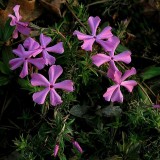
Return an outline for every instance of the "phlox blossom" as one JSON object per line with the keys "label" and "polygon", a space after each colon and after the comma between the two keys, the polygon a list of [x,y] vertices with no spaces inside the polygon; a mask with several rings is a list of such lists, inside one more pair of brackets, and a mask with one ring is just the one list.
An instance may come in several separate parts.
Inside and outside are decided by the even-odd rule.
{"label": "phlox blossom", "polygon": [[122,104],[123,100],[123,96],[122,93],[120,89],[121,86],[125,87],[129,92],[132,92],[133,88],[137,85],[137,82],[134,80],[130,80],[124,81],[130,76],[136,74],[136,72],[135,68],[132,67],[130,70],[126,70],[123,76],[122,77],[122,73],[119,71],[115,71],[112,75],[112,79],[115,83],[116,84],[112,86],[107,89],[106,93],[104,93],[103,97],[104,97],[106,101],[110,101],[111,100],[113,102],[118,101],[116,102],[121,102]]}
{"label": "phlox blossom", "polygon": [[129,51],[125,51],[119,54],[115,55],[114,54],[116,49],[120,42],[119,38],[115,36],[114,36],[109,40],[113,41],[113,48],[109,53],[109,55],[107,55],[103,53],[99,53],[91,57],[93,64],[94,64],[98,67],[102,65],[103,64],[108,62],[109,64],[109,68],[108,72],[107,74],[109,78],[111,73],[111,72],[118,71],[118,69],[115,64],[115,62],[119,61],[128,64],[131,62],[131,52]]}
{"label": "phlox blossom", "polygon": [[[27,38],[29,39],[26,39],[26,41],[30,40],[31,41],[33,41],[33,45],[28,48],[31,50],[26,51],[23,45],[21,44],[18,45],[18,48],[13,50],[13,53],[19,57],[13,59],[9,61],[10,67],[11,65],[11,70],[14,70],[21,66],[23,63],[23,67],[22,70],[20,74],[20,77],[23,78],[27,75],[28,75],[28,63],[30,63],[37,67],[39,69],[45,68],[44,67],[44,59],[42,58],[33,58],[32,56],[35,51],[35,50],[37,46],[35,45],[36,43],[33,39],[31,40],[31,38]],[[24,43],[25,45],[25,42]]]}
{"label": "phlox blossom", "polygon": [[112,49],[112,45],[111,41],[106,41],[114,35],[111,32],[111,27],[109,26],[105,27],[98,35],[96,35],[97,29],[101,20],[98,16],[94,17],[90,16],[88,20],[88,23],[90,27],[91,31],[91,35],[87,35],[76,30],[77,31],[74,31],[73,35],[77,35],[77,37],[79,40],[83,40],[83,42],[84,42],[82,46],[81,45],[82,49],[83,49],[87,51],[92,51],[92,48],[93,44],[95,41],[103,47],[105,51],[110,51]]}
{"label": "phlox blossom", "polygon": [[65,80],[61,82],[57,83],[55,83],[58,77],[62,74],[63,70],[61,66],[59,65],[52,65],[49,69],[49,73],[48,71],[49,77],[49,81],[41,74],[37,73],[33,73],[31,76],[31,84],[34,86],[41,86],[45,87],[44,89],[40,91],[33,94],[33,101],[39,104],[44,104],[47,94],[50,93],[50,104],[53,106],[55,106],[62,103],[62,99],[61,98],[56,91],[56,89],[60,89],[64,90],[68,92],[72,92],[74,90],[73,87],[73,82],[70,80]]}
{"label": "phlox blossom", "polygon": [[29,23],[27,22],[22,22],[20,21],[22,18],[19,13],[19,11],[20,5],[16,5],[13,9],[13,10],[15,14],[15,16],[11,14],[8,15],[8,17],[10,17],[12,19],[10,23],[11,26],[16,26],[16,27],[13,33],[13,37],[14,39],[18,38],[18,32],[22,33],[24,35],[29,35],[31,30],[28,26]]}
{"label": "phlox blossom", "polygon": [[73,140],[72,143],[75,148],[81,153],[83,153],[83,151],[81,147],[77,141]]}
{"label": "phlox blossom", "polygon": [[56,157],[58,153],[59,149],[59,145],[57,143],[54,148],[54,151],[53,156]]}
{"label": "phlox blossom", "polygon": [[62,54],[64,51],[63,44],[64,43],[60,42],[53,46],[49,47],[46,46],[51,42],[52,39],[50,37],[46,36],[42,33],[40,35],[40,49],[39,47],[40,52],[38,51],[33,54],[33,56],[35,56],[41,52],[42,52],[43,57],[46,65],[52,65],[54,64],[56,59],[54,59],[56,58],[52,56],[47,52],[52,52]]}

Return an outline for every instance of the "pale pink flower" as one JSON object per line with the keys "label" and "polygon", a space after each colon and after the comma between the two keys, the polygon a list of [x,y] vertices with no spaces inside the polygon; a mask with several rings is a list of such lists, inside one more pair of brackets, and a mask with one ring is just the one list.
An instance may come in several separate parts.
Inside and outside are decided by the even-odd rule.
{"label": "pale pink flower", "polygon": [[109,55],[107,55],[103,53],[99,53],[91,57],[93,63],[98,67],[105,63],[109,63],[109,69],[107,74],[109,78],[111,75],[110,76],[110,72],[118,71],[118,69],[115,64],[115,62],[119,61],[128,64],[131,62],[131,52],[129,51],[125,51],[119,54],[114,55],[116,49],[120,42],[119,38],[115,36],[109,39],[112,41],[113,41],[113,46],[114,46],[112,50],[109,53]]}
{"label": "pale pink flower", "polygon": [[74,90],[73,87],[73,82],[70,80],[65,80],[61,82],[57,83],[55,83],[58,77],[62,74],[63,70],[61,66],[59,65],[52,65],[49,69],[49,73],[48,71],[49,77],[49,81],[42,75],[38,73],[33,73],[31,76],[31,84],[34,86],[41,86],[45,87],[44,89],[40,91],[33,94],[33,101],[39,104],[44,104],[47,95],[50,91],[50,104],[53,106],[55,106],[62,103],[62,100],[58,93],[57,94],[56,89],[60,89],[64,90],[68,92],[72,92]]}
{"label": "pale pink flower", "polygon": [[15,16],[11,14],[8,15],[8,17],[10,17],[12,19],[10,23],[11,26],[16,26],[16,27],[13,33],[13,37],[14,39],[18,38],[18,32],[22,33],[24,35],[29,35],[31,30],[28,26],[29,23],[27,22],[22,22],[20,21],[22,18],[19,13],[19,11],[20,5],[16,5],[13,9],[13,10],[15,14]]}
{"label": "pale pink flower", "polygon": [[83,49],[87,51],[92,51],[92,48],[93,44],[95,41],[103,47],[105,51],[110,51],[112,48],[112,42],[107,40],[113,36],[113,34],[111,32],[111,27],[109,26],[105,27],[97,36],[96,33],[97,29],[101,20],[98,16],[94,17],[90,16],[88,20],[88,23],[90,27],[91,31],[91,35],[87,35],[76,30],[77,31],[74,31],[73,35],[77,35],[77,36],[79,40],[83,40],[83,42],[84,42],[82,46],[81,45],[82,49]]}
{"label": "pale pink flower", "polygon": [[115,83],[116,84],[112,86],[107,89],[106,93],[104,93],[103,97],[104,97],[106,101],[110,101],[115,102],[115,101],[120,102],[122,103],[123,101],[123,97],[122,93],[120,89],[121,86],[125,87],[129,92],[132,92],[133,88],[137,85],[137,82],[134,80],[129,80],[125,81],[125,79],[126,79],[130,76],[136,74],[136,72],[135,68],[131,68],[130,70],[126,70],[123,76],[122,77],[122,73],[119,71],[115,71],[112,75],[111,77],[112,79]]}

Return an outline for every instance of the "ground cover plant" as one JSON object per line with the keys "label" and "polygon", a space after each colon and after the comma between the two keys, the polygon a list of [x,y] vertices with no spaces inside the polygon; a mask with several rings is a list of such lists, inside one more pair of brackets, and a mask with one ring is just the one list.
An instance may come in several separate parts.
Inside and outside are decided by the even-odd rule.
{"label": "ground cover plant", "polygon": [[0,159],[4,160],[8,159],[17,160],[49,160],[53,159],[68,160],[137,160],[146,159],[144,160],[160,159],[160,140],[159,136],[160,132],[160,99],[159,95],[160,87],[159,81],[160,71],[159,63],[160,59],[159,52],[159,47],[160,43],[159,38],[160,34],[159,29],[159,18],[160,2],[156,1],[144,0],[140,1],[136,0],[126,1],[114,0],[91,1],[71,0],[50,0],[29,1],[9,0],[7,1],[0,1],[0,95],[0,135],[1,139],[0,148]]}

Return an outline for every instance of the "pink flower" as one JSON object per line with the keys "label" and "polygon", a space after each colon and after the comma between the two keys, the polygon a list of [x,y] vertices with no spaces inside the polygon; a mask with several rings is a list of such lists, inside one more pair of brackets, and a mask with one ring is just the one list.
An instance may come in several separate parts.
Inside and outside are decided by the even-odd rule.
{"label": "pink flower", "polygon": [[129,64],[131,61],[131,52],[129,51],[125,51],[117,55],[114,55],[114,53],[116,49],[120,42],[121,41],[117,38],[119,37],[115,37],[115,36],[109,39],[112,41],[113,41],[113,46],[114,46],[112,50],[109,53],[109,55],[103,54],[105,53],[100,53],[95,55],[91,57],[93,63],[98,67],[107,62],[109,63],[109,69],[107,74],[109,78],[111,76],[110,73],[111,72],[117,71],[118,69],[115,64],[116,61],[125,62],[123,63]]}
{"label": "pink flower", "polygon": [[[11,70],[14,70],[21,66],[23,63],[23,67],[22,70],[20,74],[20,77],[23,78],[27,75],[28,75],[28,63],[30,63],[34,65],[39,69],[45,68],[44,67],[44,62],[43,58],[32,58],[32,54],[35,52],[33,50],[25,51],[24,47],[20,44],[19,44],[17,49],[15,49],[14,48],[13,53],[19,57],[17,58],[15,58],[9,61],[10,67],[11,65]],[[33,46],[32,49],[34,48]]]}
{"label": "pink flower", "polygon": [[122,73],[120,71],[116,71],[111,75],[112,79],[116,84],[108,88],[106,92],[103,96],[104,97],[106,101],[110,101],[111,100],[113,102],[118,101],[116,102],[121,102],[122,104],[123,100],[123,96],[121,92],[120,87],[123,86],[130,92],[132,92],[133,88],[133,87],[137,85],[137,82],[135,80],[131,80],[125,81],[125,79],[126,79],[130,76],[136,74],[136,72],[135,68],[131,68],[130,70],[126,70],[123,76],[122,77]]}
{"label": "pink flower", "polygon": [[50,101],[51,105],[55,106],[62,103],[61,97],[58,94],[55,89],[61,89],[65,90],[69,92],[72,92],[74,90],[73,87],[73,82],[70,80],[65,80],[61,82],[57,83],[55,83],[58,77],[62,74],[63,70],[61,66],[57,65],[52,65],[49,69],[49,73],[48,71],[49,77],[49,82],[43,75],[36,73],[34,73],[30,76],[32,77],[31,82],[32,85],[35,86],[41,86],[46,87],[41,91],[37,92],[33,94],[33,101],[39,104],[43,104],[45,101],[47,95],[50,91]]}
{"label": "pink flower", "polygon": [[77,150],[81,153],[83,153],[83,151],[81,147],[78,142],[73,140],[72,143],[73,144],[76,149],[77,147]]}
{"label": "pink flower", "polygon": [[92,47],[94,42],[96,41],[98,43],[103,47],[105,51],[110,51],[112,47],[112,45],[111,41],[105,41],[107,40],[113,36],[113,34],[111,32],[111,27],[109,26],[105,27],[97,36],[96,33],[97,29],[101,20],[98,16],[94,17],[90,16],[88,20],[88,23],[90,27],[92,33],[90,34],[92,35],[87,35],[80,32],[76,30],[77,31],[74,31],[73,35],[77,35],[77,36],[79,40],[83,40],[84,42],[82,46],[81,45],[82,49],[83,49],[87,51],[92,51]]}
{"label": "pink flower", "polygon": [[58,153],[59,149],[59,145],[57,144],[56,143],[54,150],[54,154],[53,152],[54,157],[56,157]]}
{"label": "pink flower", "polygon": [[[58,53],[60,54],[64,52],[63,44],[64,43],[60,42],[53,46],[49,47],[46,46],[51,42],[52,39],[49,37],[48,37],[41,33],[40,36],[40,41],[41,45],[39,49],[40,49],[43,55],[44,60],[46,65],[49,65],[47,64],[51,65],[55,63],[55,57],[54,57],[47,53],[50,52]],[[39,50],[38,52],[33,54],[33,56],[37,56],[35,55],[39,54]]]}
{"label": "pink flower", "polygon": [[29,35],[31,30],[32,29],[28,28],[28,24],[30,23],[26,22],[20,22],[20,21],[22,18],[19,13],[19,11],[20,5],[16,5],[13,9],[14,10],[15,16],[10,14],[7,16],[10,17],[12,19],[10,23],[11,26],[16,26],[16,27],[13,33],[13,37],[14,39],[18,38],[18,32],[19,32],[25,35]]}

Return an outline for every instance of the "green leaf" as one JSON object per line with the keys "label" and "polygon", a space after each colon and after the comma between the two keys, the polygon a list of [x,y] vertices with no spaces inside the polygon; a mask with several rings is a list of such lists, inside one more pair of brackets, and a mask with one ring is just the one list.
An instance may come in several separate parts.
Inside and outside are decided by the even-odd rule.
{"label": "green leaf", "polygon": [[5,25],[3,32],[4,33],[3,36],[3,41],[5,41],[5,42],[11,37],[13,32],[15,28],[16,27],[10,26],[10,21],[12,20],[8,19]]}
{"label": "green leaf", "polygon": [[138,92],[140,97],[146,105],[152,105],[152,104],[146,95],[140,87],[138,85]]}
{"label": "green leaf", "polygon": [[0,62],[0,69],[1,73],[6,74],[10,74],[11,70],[7,67],[9,66],[6,66],[1,60]]}
{"label": "green leaf", "polygon": [[1,76],[0,74],[0,86],[4,86],[4,85],[8,84],[9,80],[9,78],[5,76]]}
{"label": "green leaf", "polygon": [[146,69],[145,70],[140,76],[142,77],[143,81],[153,78],[160,75],[160,67],[150,66],[152,67],[149,67]]}
{"label": "green leaf", "polygon": [[129,49],[122,45],[120,43],[116,49],[116,52],[120,53],[124,51],[129,50]]}

